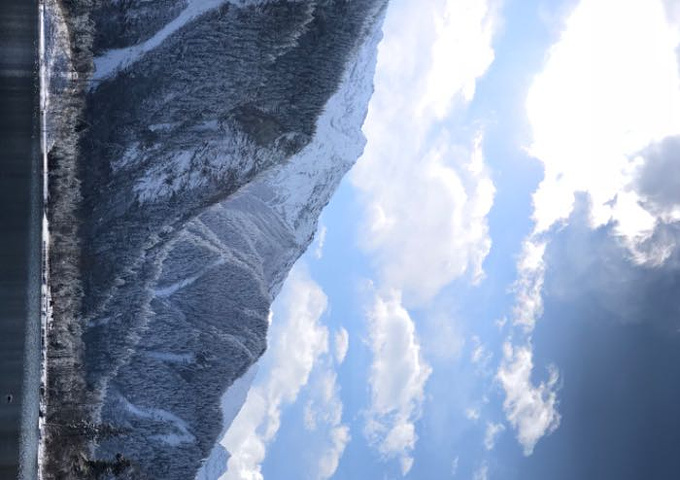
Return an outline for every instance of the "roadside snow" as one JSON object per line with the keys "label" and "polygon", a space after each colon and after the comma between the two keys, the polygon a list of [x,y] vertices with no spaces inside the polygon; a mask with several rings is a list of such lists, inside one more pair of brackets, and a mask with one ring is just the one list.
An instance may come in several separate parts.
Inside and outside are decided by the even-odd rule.
{"label": "roadside snow", "polygon": [[[47,62],[45,35],[45,24],[46,20],[45,5],[41,0],[39,7],[39,47],[40,115],[41,129],[40,136],[42,163],[42,194],[43,206],[41,238],[42,242],[41,289],[41,350],[39,412],[44,414],[47,407],[44,396],[42,392],[47,383],[47,333],[50,327],[51,319],[51,299],[49,287],[49,231],[46,210],[48,199],[48,188],[47,173],[48,169],[47,148],[47,137],[46,114],[49,100],[48,93]],[[45,428],[45,416],[39,414],[38,419],[37,474],[38,480],[42,480],[43,476]]]}

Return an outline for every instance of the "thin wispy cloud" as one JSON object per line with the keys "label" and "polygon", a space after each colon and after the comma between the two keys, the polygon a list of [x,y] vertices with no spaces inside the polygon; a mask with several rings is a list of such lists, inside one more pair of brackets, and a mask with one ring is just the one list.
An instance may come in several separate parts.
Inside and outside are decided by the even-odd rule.
{"label": "thin wispy cloud", "polygon": [[469,420],[477,422],[476,421],[480,419],[481,413],[479,409],[480,408],[471,407],[473,408],[467,408],[464,413],[466,418]]}
{"label": "thin wispy cloud", "polygon": [[483,463],[481,466],[474,471],[472,479],[475,480],[488,480],[489,478],[489,469],[487,464]]}
{"label": "thin wispy cloud", "polygon": [[559,426],[561,417],[557,409],[558,404],[557,391],[559,377],[555,367],[548,369],[549,379],[535,386],[531,379],[533,368],[533,353],[530,346],[514,346],[509,342],[504,345],[504,357],[497,374],[497,378],[505,392],[503,407],[508,422],[515,428],[518,440],[523,447],[524,454],[528,456],[532,454],[537,443],[542,437],[555,431]]}
{"label": "thin wispy cloud", "polygon": [[456,476],[458,471],[459,465],[459,456],[456,456],[453,460],[451,464],[451,476],[454,477]]}
{"label": "thin wispy cloud", "polygon": [[349,335],[348,331],[344,328],[340,328],[334,335],[334,352],[336,361],[339,365],[343,363],[347,354],[349,347]]}
{"label": "thin wispy cloud", "polygon": [[321,224],[318,229],[315,239],[314,246],[314,257],[318,260],[322,259],[323,255],[323,250],[327,233],[327,228],[325,224]]}
{"label": "thin wispy cloud", "polygon": [[493,358],[493,353],[485,346],[477,335],[472,335],[472,350],[470,354],[470,361],[475,367],[477,375],[488,376],[493,376],[493,367],[490,366]]}
{"label": "thin wispy cloud", "polygon": [[345,425],[340,425],[332,428],[330,432],[330,446],[324,450],[319,460],[317,479],[322,480],[331,478],[337,469],[340,458],[351,439],[349,428]]}
{"label": "thin wispy cloud", "polygon": [[348,425],[342,423],[343,406],[340,396],[340,390],[330,356],[325,359],[325,365],[318,370],[312,381],[311,392],[304,408],[304,424],[306,429],[310,431],[321,431],[324,438],[315,442],[314,446],[307,448],[308,452],[313,452],[314,456],[318,459],[316,467],[316,478],[320,480],[330,478],[336,471],[343,453],[351,438],[350,431]]}
{"label": "thin wispy cloud", "polygon": [[498,438],[505,430],[505,426],[501,423],[487,422],[484,439],[484,445],[487,450],[492,450],[495,446],[496,442]]}

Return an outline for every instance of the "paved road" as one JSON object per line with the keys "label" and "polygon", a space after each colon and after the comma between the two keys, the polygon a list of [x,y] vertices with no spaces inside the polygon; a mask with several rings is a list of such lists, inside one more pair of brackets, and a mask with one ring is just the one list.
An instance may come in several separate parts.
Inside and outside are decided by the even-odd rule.
{"label": "paved road", "polygon": [[39,377],[40,329],[40,293],[41,166],[38,107],[39,102],[37,69],[38,13],[38,0],[0,0],[0,479],[18,478],[21,462],[22,478],[35,478],[35,463]]}

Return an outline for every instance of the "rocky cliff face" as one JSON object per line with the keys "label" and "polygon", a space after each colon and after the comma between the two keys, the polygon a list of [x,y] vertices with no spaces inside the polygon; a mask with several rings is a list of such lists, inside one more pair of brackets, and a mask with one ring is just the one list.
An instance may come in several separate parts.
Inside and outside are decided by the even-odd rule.
{"label": "rocky cliff face", "polygon": [[48,341],[44,477],[49,478],[194,478],[208,456],[213,474],[224,455],[214,443],[232,418],[220,409],[222,397],[265,351],[269,306],[292,265],[311,242],[318,216],[342,177],[361,153],[364,141],[360,131],[370,95],[376,48],[386,0],[324,1],[112,0],[86,4],[76,1],[50,5],[50,96],[50,175],[51,286],[54,306]]}

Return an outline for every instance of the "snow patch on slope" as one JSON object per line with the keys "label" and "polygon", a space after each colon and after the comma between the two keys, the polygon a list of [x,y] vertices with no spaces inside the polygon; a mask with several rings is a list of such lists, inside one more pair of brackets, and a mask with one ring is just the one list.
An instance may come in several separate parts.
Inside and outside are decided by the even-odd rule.
{"label": "snow patch on slope", "polygon": [[[361,129],[367,112],[368,104],[373,92],[373,83],[377,54],[377,46],[382,36],[380,19],[358,51],[336,93],[330,98],[317,122],[316,134],[312,142],[285,164],[266,173],[248,185],[229,201],[223,204],[226,209],[229,203],[250,195],[265,203],[282,220],[297,243],[304,249],[309,244],[316,230],[320,212],[327,203],[344,175],[362,154],[366,141]],[[224,456],[218,443],[202,469],[196,480],[205,480],[218,478],[224,473],[229,456]],[[279,287],[275,278],[269,286],[274,295]]]}
{"label": "snow patch on slope", "polygon": [[148,40],[129,47],[109,50],[104,54],[94,59],[95,71],[92,77],[92,86],[96,88],[98,83],[105,80],[132,65],[147,53],[153,50],[163,43],[167,38],[198,17],[226,3],[242,8],[272,3],[272,0],[189,0],[185,9],[175,18],[167,24]]}
{"label": "snow patch on slope", "polygon": [[[92,77],[92,81],[95,86],[100,82],[133,64],[148,52],[154,50],[170,36],[185,25],[201,15],[222,5],[228,0],[189,0],[186,8],[174,19],[167,24],[152,37],[144,42],[125,48],[108,50],[105,54],[94,59],[95,71]],[[236,4],[243,3],[237,0]]]}
{"label": "snow patch on slope", "polygon": [[[316,134],[312,142],[287,164],[272,172],[265,182],[274,191],[274,195],[268,203],[295,233],[298,243],[302,244],[315,233],[319,211],[328,202],[340,180],[362,154],[366,141],[361,128],[366,117],[368,104],[373,92],[373,80],[377,55],[377,46],[382,37],[381,22],[377,22],[378,26],[359,50],[353,66],[348,70],[342,83],[327,103],[324,112],[318,119]],[[318,203],[319,198],[323,198],[323,204],[318,205],[317,215],[307,215],[310,204]]]}
{"label": "snow patch on slope", "polygon": [[134,415],[142,418],[151,419],[170,426],[175,429],[177,433],[170,433],[162,435],[154,435],[149,438],[158,439],[168,444],[175,445],[187,442],[193,442],[197,439],[191,434],[187,423],[176,415],[164,409],[148,407],[143,407],[133,404],[121,395],[120,399],[124,404],[128,411]]}

